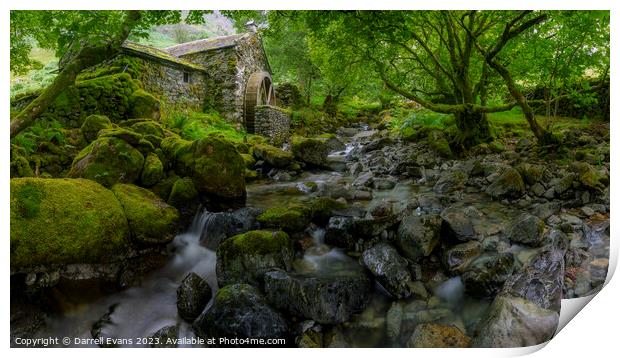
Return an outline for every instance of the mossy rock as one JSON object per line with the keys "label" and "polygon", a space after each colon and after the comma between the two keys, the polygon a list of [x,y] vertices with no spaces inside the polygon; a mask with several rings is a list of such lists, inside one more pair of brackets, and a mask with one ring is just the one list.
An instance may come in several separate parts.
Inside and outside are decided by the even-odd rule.
{"label": "mossy rock", "polygon": [[172,186],[168,199],[169,204],[178,208],[182,207],[187,204],[193,201],[198,195],[198,193],[193,183],[192,179],[188,177],[184,177],[176,180]]}
{"label": "mossy rock", "polygon": [[543,179],[543,174],[544,174],[542,166],[526,163],[522,163],[515,168],[518,170],[522,177],[525,183],[529,185],[533,185],[539,182]]}
{"label": "mossy rock", "polygon": [[163,165],[161,161],[158,156],[153,153],[147,155],[145,160],[141,175],[141,183],[148,187],[152,186],[159,182],[164,176]]}
{"label": "mossy rock", "polygon": [[145,139],[143,135],[132,130],[126,128],[118,127],[113,128],[104,129],[99,132],[99,138],[106,137],[113,137],[121,139],[131,145],[145,155],[154,151],[155,149],[154,145],[149,141]]}
{"label": "mossy rock", "polygon": [[591,165],[587,163],[583,162],[573,162],[570,166],[570,168],[574,173],[578,175],[578,181],[585,187],[596,191],[600,191],[604,190],[605,186],[603,181],[609,181],[604,176]]}
{"label": "mossy rock", "polygon": [[171,166],[174,166],[174,162],[176,158],[180,156],[191,152],[191,146],[192,142],[184,139],[175,134],[163,139],[160,144],[160,147],[164,156],[164,161],[171,163]]}
{"label": "mossy rock", "polygon": [[117,184],[112,187],[112,191],[117,198],[123,208],[128,222],[132,237],[137,243],[149,245],[154,244],[164,244],[170,242],[174,237],[176,230],[176,225],[179,218],[179,213],[174,207],[169,205],[151,191],[131,184]]}
{"label": "mossy rock", "polygon": [[246,168],[251,169],[255,165],[256,161],[254,157],[250,154],[247,154],[243,153],[241,155],[244,161]]}
{"label": "mossy rock", "polygon": [[80,177],[93,180],[109,188],[116,183],[131,183],[136,181],[140,176],[141,171],[144,164],[144,157],[140,152],[123,140],[115,137],[104,137],[96,140],[80,152],[74,159],[70,170],[68,174],[69,177]]}
{"label": "mossy rock", "polygon": [[506,198],[518,198],[522,196],[525,190],[525,185],[523,179],[517,170],[511,167],[507,167],[502,173],[496,177],[492,183],[487,188],[485,192],[495,198],[501,199]]}
{"label": "mossy rock", "polygon": [[160,111],[160,104],[159,100],[149,93],[143,90],[138,90],[133,93],[129,99],[130,111],[130,115],[134,118],[147,118],[157,120],[159,120],[161,116]]}
{"label": "mossy rock", "polygon": [[27,158],[23,156],[15,156],[10,163],[10,174],[11,178],[16,177],[34,177],[34,173],[31,167]]}
{"label": "mossy rock", "polygon": [[304,230],[305,228],[310,222],[312,218],[312,208],[309,206],[298,204],[294,204],[290,205],[283,205],[270,208],[257,217],[258,222],[265,227],[282,229],[288,232],[298,232]]}
{"label": "mossy rock", "polygon": [[165,136],[164,131],[162,127],[158,122],[150,120],[145,121],[139,121],[135,123],[130,126],[131,130],[144,136],[149,136],[157,138],[163,139]]}
{"label": "mossy rock", "polygon": [[154,187],[148,188],[161,198],[169,198],[171,192],[174,184],[180,177],[173,172],[174,171],[169,171],[166,175],[164,179],[163,179],[153,186]]}
{"label": "mossy rock", "polygon": [[255,180],[259,178],[257,171],[255,170],[247,169],[246,167],[245,172],[245,176],[246,182],[249,181]]}
{"label": "mossy rock", "polygon": [[488,143],[488,147],[492,152],[497,153],[501,153],[505,151],[507,149],[506,148],[502,142],[498,140],[495,140]]}
{"label": "mossy rock", "polygon": [[63,265],[81,263],[102,263],[115,261],[126,254],[130,248],[129,229],[123,208],[112,192],[94,181],[83,179],[60,179],[16,178],[10,180],[10,264],[12,270],[21,271],[40,265]]}
{"label": "mossy rock", "polygon": [[104,115],[89,115],[84,121],[80,129],[83,135],[87,142],[90,142],[96,139],[99,131],[103,129],[107,129],[112,127],[112,123],[108,117]]}
{"label": "mossy rock", "polygon": [[[328,221],[334,211],[344,209],[346,208],[346,204],[343,203],[329,197],[320,197],[313,200],[310,205],[312,212],[312,217],[314,221],[323,225],[327,224]],[[317,185],[313,182],[310,182],[305,185],[312,184]]]}
{"label": "mossy rock", "polygon": [[290,165],[294,158],[292,153],[285,151],[273,146],[266,144],[255,144],[253,152],[258,159],[263,160],[268,164],[273,167],[280,168],[286,168]]}
{"label": "mossy rock", "polygon": [[273,268],[289,269],[293,256],[292,242],[287,234],[281,231],[274,232],[261,230],[255,230],[231,237],[221,242],[217,249],[217,259],[216,270],[219,287],[229,284],[245,282],[251,284],[261,284],[265,273]]}
{"label": "mossy rock", "polygon": [[319,167],[323,167],[327,165],[327,156],[329,152],[329,148],[324,140],[313,138],[308,138],[297,136],[293,136],[291,140],[291,146],[292,152],[295,158],[312,166]]}
{"label": "mossy rock", "polygon": [[452,158],[453,154],[448,141],[445,136],[444,133],[438,130],[434,130],[429,132],[427,139],[429,144],[431,148],[441,156],[445,158]]}
{"label": "mossy rock", "polygon": [[245,164],[241,156],[230,142],[218,136],[207,136],[199,140],[193,141],[190,145],[184,144],[179,145],[174,153],[175,157],[175,167],[181,174],[191,177],[198,192],[204,195],[214,196],[222,198],[233,199],[245,198]]}

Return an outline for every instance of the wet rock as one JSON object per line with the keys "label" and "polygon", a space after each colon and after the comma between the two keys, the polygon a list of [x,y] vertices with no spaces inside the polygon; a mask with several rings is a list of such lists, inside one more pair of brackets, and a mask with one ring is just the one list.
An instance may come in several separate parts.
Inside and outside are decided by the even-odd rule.
{"label": "wet rock", "polygon": [[394,188],[396,184],[396,181],[392,179],[388,178],[375,178],[373,181],[373,188],[377,190],[388,190]]}
{"label": "wet rock", "polygon": [[336,272],[301,274],[288,273],[281,270],[275,270],[266,273],[264,278],[266,295],[275,307],[286,311],[295,316],[311,319],[323,324],[334,324],[348,321],[353,313],[361,311],[368,304],[372,288],[370,280],[362,270],[340,270]]}
{"label": "wet rock", "polygon": [[376,236],[381,234],[385,230],[395,225],[398,221],[398,215],[389,215],[382,217],[369,217],[354,219],[353,234],[367,238]]}
{"label": "wet rock", "polygon": [[207,282],[195,273],[191,272],[185,276],[177,290],[177,304],[178,312],[181,317],[189,322],[193,322],[193,320],[199,316],[213,295],[210,287]]}
{"label": "wet rock", "polygon": [[527,213],[523,213],[512,220],[508,226],[506,235],[508,239],[514,242],[535,246],[540,246],[542,239],[545,225],[543,221],[537,217]]}
{"label": "wet rock", "polygon": [[153,348],[176,348],[177,346],[176,340],[178,339],[178,326],[174,325],[169,325],[162,328],[155,332],[151,337],[152,341],[151,346]]}
{"label": "wet rock", "polygon": [[352,217],[334,216],[329,219],[324,238],[326,244],[351,250],[355,248],[355,244],[358,240],[350,233],[353,226],[354,219]]}
{"label": "wet rock", "polygon": [[393,144],[393,140],[391,138],[387,137],[382,137],[380,138],[372,141],[366,145],[362,148],[362,153],[367,153],[373,151],[378,150],[386,146]]}
{"label": "wet rock", "polygon": [[573,162],[569,168],[575,173],[580,184],[584,187],[593,190],[602,192],[605,187],[604,181],[608,183],[608,178],[606,178],[590,164],[582,162]]}
{"label": "wet rock", "polygon": [[401,303],[395,300],[392,304],[386,315],[386,333],[387,337],[394,341],[398,338],[401,332],[401,328],[403,312],[403,307]]}
{"label": "wet rock", "polygon": [[532,211],[532,214],[538,217],[543,220],[545,220],[560,210],[560,203],[558,202],[549,202],[545,203],[539,204],[534,207]]}
{"label": "wet rock", "polygon": [[[564,274],[564,250],[554,245],[547,245],[539,253],[535,254],[523,268],[511,276],[505,283],[499,295],[504,295],[523,298],[538,305],[539,307],[552,310],[559,313],[561,300]],[[565,236],[558,232],[558,235],[563,235],[563,240],[567,240]]]}
{"label": "wet rock", "polygon": [[291,149],[294,156],[297,160],[316,167],[323,167],[327,166],[327,156],[329,152],[329,149],[325,141],[314,138],[307,138],[296,136],[291,137]]}
{"label": "wet rock", "polygon": [[323,336],[322,327],[313,321],[309,320],[301,323],[302,327],[302,331],[300,335],[296,337],[296,341],[297,347],[302,348],[323,348]]}
{"label": "wet rock", "polygon": [[433,214],[420,215],[414,214],[404,217],[398,229],[396,244],[405,257],[415,262],[424,257],[428,256],[439,243],[439,237],[441,226],[441,219],[439,215]]}
{"label": "wet rock", "polygon": [[312,218],[312,210],[308,205],[296,204],[291,204],[289,205],[283,205],[272,207],[261,214],[257,217],[258,222],[264,227],[271,228],[276,228],[284,230],[290,233],[301,231],[309,224]]}
{"label": "wet rock", "polygon": [[193,324],[193,328],[197,335],[206,339],[213,337],[266,338],[282,338],[288,336],[288,329],[286,320],[281,314],[269,305],[265,297],[254,287],[247,284],[235,284],[222,287],[216,294],[213,305],[199,316]]}
{"label": "wet rock", "polygon": [[256,230],[228,238],[220,244],[217,250],[217,257],[216,270],[219,287],[232,283],[244,282],[254,284],[261,284],[265,272],[275,268],[290,269],[293,255],[292,243],[287,234],[281,231],[275,232]]}
{"label": "wet rock", "polygon": [[561,195],[563,194],[571,188],[575,179],[576,178],[574,174],[568,174],[555,182],[555,183],[552,187],[554,191],[553,191],[555,195]]}
{"label": "wet rock", "polygon": [[374,275],[376,279],[389,293],[398,298],[405,298],[411,295],[409,284],[411,277],[407,267],[407,261],[402,257],[398,253],[390,244],[380,243],[363,252],[361,261],[370,271]]}
{"label": "wet rock", "polygon": [[491,297],[498,293],[504,283],[511,275],[513,271],[514,259],[512,253],[504,253],[498,254],[489,253],[481,255],[470,264],[462,275],[462,279],[467,293],[475,297]]}
{"label": "wet rock", "polygon": [[545,188],[539,183],[536,183],[530,187],[530,192],[536,196],[543,196],[545,192]]}
{"label": "wet rock", "polygon": [[523,180],[519,172],[514,169],[509,167],[504,169],[502,173],[498,175],[486,189],[486,193],[495,198],[518,198],[524,193],[525,187]]}
{"label": "wet rock", "polygon": [[482,250],[482,246],[480,242],[476,241],[470,241],[465,243],[456,245],[444,251],[442,258],[443,265],[450,273],[459,274],[463,272],[471,262],[481,254]]}
{"label": "wet rock", "polygon": [[521,175],[525,183],[529,185],[534,185],[540,182],[543,178],[543,167],[539,165],[535,165],[527,163],[522,163],[516,168]]}
{"label": "wet rock", "polygon": [[114,343],[113,336],[110,331],[110,327],[114,325],[112,318],[112,315],[117,308],[118,304],[114,304],[109,307],[107,312],[103,315],[95,322],[91,328],[90,332],[92,337],[99,342],[98,345],[103,348],[110,348],[117,347],[117,344]]}
{"label": "wet rock", "polygon": [[352,185],[355,187],[369,187],[373,184],[374,180],[374,175],[372,172],[368,171],[361,174],[353,181]]}
{"label": "wet rock", "polygon": [[453,326],[433,323],[425,323],[417,326],[413,334],[407,343],[407,347],[412,348],[466,348],[470,346],[470,339],[457,328]]}
{"label": "wet rock", "polygon": [[203,216],[204,219],[200,241],[202,245],[212,250],[216,250],[220,243],[227,238],[258,228],[258,224],[256,219],[260,212],[259,210],[250,207],[246,207],[230,212],[224,212],[204,213]]}
{"label": "wet rock", "polygon": [[446,236],[454,238],[461,241],[467,241],[476,239],[477,235],[474,229],[472,219],[478,216],[480,214],[475,210],[469,210],[469,208],[449,207],[442,211],[441,214],[442,223],[441,230]]}
{"label": "wet rock", "polygon": [[486,315],[479,325],[480,330],[472,342],[472,347],[493,347],[498,348],[531,346],[546,342],[552,338],[559,322],[559,316],[557,312],[542,308],[531,302],[522,298],[502,296],[498,296],[493,302]]}
{"label": "wet rock", "polygon": [[460,170],[454,170],[456,171],[444,173],[439,179],[433,188],[434,191],[438,194],[447,194],[464,188],[465,183],[468,179],[468,175],[464,172]]}

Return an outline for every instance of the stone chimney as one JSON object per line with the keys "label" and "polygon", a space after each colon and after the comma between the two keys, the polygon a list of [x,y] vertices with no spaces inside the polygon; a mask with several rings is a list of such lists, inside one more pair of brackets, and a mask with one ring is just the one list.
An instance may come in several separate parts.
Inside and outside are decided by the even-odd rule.
{"label": "stone chimney", "polygon": [[247,22],[246,21],[245,26],[248,32],[253,33],[257,33],[258,27],[254,21],[255,20],[251,20]]}

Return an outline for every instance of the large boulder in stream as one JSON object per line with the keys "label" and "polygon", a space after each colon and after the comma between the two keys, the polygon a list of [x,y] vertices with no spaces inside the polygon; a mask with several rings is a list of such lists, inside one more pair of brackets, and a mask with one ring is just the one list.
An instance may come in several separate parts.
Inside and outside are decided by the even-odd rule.
{"label": "large boulder in stream", "polygon": [[275,268],[290,269],[293,256],[292,242],[287,234],[281,231],[274,232],[261,230],[255,230],[231,237],[222,242],[217,249],[217,257],[216,270],[219,287],[229,284],[243,282],[258,285],[262,283],[264,273]]}
{"label": "large boulder in stream", "polygon": [[112,187],[112,191],[121,204],[125,213],[133,239],[140,244],[152,245],[153,244],[165,244],[171,241],[174,237],[179,216],[178,210],[169,205],[152,192],[146,189],[130,184],[117,184]]}
{"label": "large boulder in stream", "polygon": [[78,263],[97,263],[112,262],[127,254],[130,246],[130,232],[123,208],[112,192],[94,181],[83,179],[61,179],[15,178],[10,180],[10,270],[19,272],[33,266],[48,265],[64,265]]}
{"label": "large boulder in stream", "polygon": [[172,136],[163,140],[161,146],[166,156],[172,159],[175,170],[182,176],[189,176],[192,180],[196,189],[200,194],[234,200],[242,199],[246,197],[245,182],[245,162],[233,144],[224,138],[214,135],[209,135],[201,139],[191,142]]}
{"label": "large boulder in stream", "polygon": [[109,188],[116,183],[133,183],[139,179],[145,159],[142,153],[126,142],[125,140],[114,137],[102,137],[94,141],[80,152],[74,159],[70,170],[67,176],[75,178],[84,178],[93,180]]}
{"label": "large boulder in stream", "polygon": [[255,144],[253,150],[254,155],[260,160],[265,161],[269,166],[277,168],[286,168],[290,166],[293,161],[294,157],[292,153],[270,145],[266,144]]}
{"label": "large boulder in stream", "polygon": [[291,140],[291,149],[293,154],[296,159],[305,163],[311,166],[319,167],[323,167],[327,166],[327,156],[329,152],[329,149],[325,141],[313,138],[308,138],[297,136],[293,136]]}
{"label": "large boulder in stream", "polygon": [[439,179],[434,186],[433,189],[437,194],[447,194],[464,188],[466,182],[468,178],[467,174],[461,170],[456,170],[444,173]]}
{"label": "large boulder in stream", "polygon": [[434,323],[425,323],[418,325],[407,343],[408,348],[466,348],[470,346],[470,339],[458,328],[454,326]]}
{"label": "large boulder in stream", "polygon": [[288,332],[287,322],[281,314],[269,305],[265,297],[254,287],[247,284],[235,284],[222,287],[217,293],[212,306],[200,315],[193,324],[193,328],[197,335],[206,339],[213,337],[240,338],[282,338],[287,336]]}
{"label": "large boulder in stream", "polygon": [[505,283],[499,295],[502,295],[522,298],[532,302],[542,308],[552,310],[559,313],[561,305],[562,294],[562,290],[564,282],[565,264],[564,258],[566,251],[568,239],[562,232],[553,230],[546,238],[550,243],[542,248],[517,272],[512,275]]}
{"label": "large boulder in stream", "polygon": [[522,298],[506,296],[498,296],[493,302],[479,325],[480,329],[472,342],[472,347],[491,347],[496,348],[523,347],[541,344],[551,339],[555,333],[559,322],[559,314],[555,311],[542,308],[532,302]]}
{"label": "large boulder in stream", "polygon": [[177,305],[179,316],[188,321],[191,322],[199,316],[213,295],[210,287],[206,281],[195,273],[191,272],[185,276],[177,290]]}
{"label": "large boulder in stream", "polygon": [[404,217],[398,229],[397,236],[396,245],[403,253],[405,257],[415,262],[424,257],[429,256],[439,243],[441,224],[442,221],[439,215],[433,214],[420,215],[414,214]]}
{"label": "large boulder in stream", "polygon": [[365,267],[369,269],[376,279],[389,293],[398,298],[405,298],[411,295],[410,285],[412,278],[407,266],[407,260],[398,254],[398,252],[391,245],[384,243],[379,243],[363,252],[361,260]]}
{"label": "large boulder in stream", "polygon": [[233,211],[225,212],[207,212],[203,213],[204,222],[203,223],[202,234],[200,241],[202,245],[212,250],[216,250],[221,242],[230,237],[241,234],[248,231],[258,229],[257,217],[260,213],[260,210],[248,207],[244,207]]}
{"label": "large boulder in stream", "polygon": [[323,324],[334,324],[348,321],[352,314],[361,311],[368,304],[372,290],[371,281],[362,270],[341,270],[329,272],[318,272],[299,274],[286,272],[282,270],[274,270],[266,273],[264,278],[266,295],[275,306],[295,316],[311,319]]}

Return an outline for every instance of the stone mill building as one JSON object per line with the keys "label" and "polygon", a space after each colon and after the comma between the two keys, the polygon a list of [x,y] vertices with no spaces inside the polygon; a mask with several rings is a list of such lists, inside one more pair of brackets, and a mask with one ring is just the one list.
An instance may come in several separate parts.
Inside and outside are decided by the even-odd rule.
{"label": "stone mill building", "polygon": [[230,122],[244,128],[250,133],[259,133],[273,139],[276,143],[281,142],[288,131],[290,119],[288,115],[276,107],[276,99],[271,77],[271,69],[259,35],[253,22],[248,22],[246,33],[197,40],[160,49],[127,41],[123,46],[123,55],[139,60],[144,70],[138,76],[146,90],[156,95],[167,104],[178,108],[198,111],[203,110],[216,110]]}

